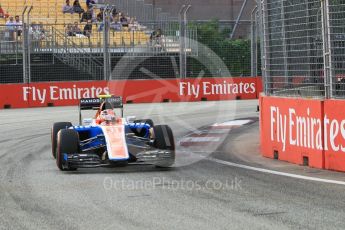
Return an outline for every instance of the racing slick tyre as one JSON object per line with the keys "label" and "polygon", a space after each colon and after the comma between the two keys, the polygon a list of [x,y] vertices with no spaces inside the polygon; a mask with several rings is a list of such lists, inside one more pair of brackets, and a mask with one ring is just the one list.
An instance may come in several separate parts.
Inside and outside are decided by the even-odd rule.
{"label": "racing slick tyre", "polygon": [[153,145],[156,148],[164,150],[171,150],[170,157],[163,161],[156,164],[156,167],[165,168],[165,167],[169,167],[174,164],[175,160],[175,145],[173,133],[170,127],[166,125],[158,125],[153,127],[154,135],[155,136]]}
{"label": "racing slick tyre", "polygon": [[[140,120],[135,120],[134,123],[144,123],[150,125],[151,128],[154,127],[154,122],[150,119],[142,119]],[[144,137],[146,134],[146,130],[144,129],[138,129],[134,130],[134,132],[137,136]]]}
{"label": "racing slick tyre", "polygon": [[79,135],[75,130],[71,129],[63,129],[58,132],[57,137],[56,161],[58,168],[62,171],[71,171],[76,170],[76,168],[72,168],[64,164],[64,153],[68,154],[77,153],[79,152]]}
{"label": "racing slick tyre", "polygon": [[51,140],[52,150],[52,154],[54,158],[55,159],[56,159],[56,155],[57,141],[57,136],[58,132],[62,129],[65,129],[67,127],[71,127],[72,125],[72,123],[70,122],[57,122],[53,124],[51,131]]}

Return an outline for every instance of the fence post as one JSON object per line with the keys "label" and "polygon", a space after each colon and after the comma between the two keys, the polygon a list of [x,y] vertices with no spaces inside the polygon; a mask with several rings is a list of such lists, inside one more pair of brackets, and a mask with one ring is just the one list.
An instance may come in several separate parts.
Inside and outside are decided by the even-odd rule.
{"label": "fence post", "polygon": [[180,77],[181,79],[185,79],[187,75],[187,60],[186,43],[187,23],[187,13],[191,6],[192,5],[183,5],[180,10],[179,12],[179,16],[180,34],[179,33],[180,40],[180,59],[179,57],[180,63]]}
{"label": "fence post", "polygon": [[234,39],[232,38],[234,37],[239,23],[243,13],[245,7],[248,1],[249,0],[244,0],[244,1],[241,8],[237,18],[235,22],[235,24],[232,31],[230,35],[230,39]]}
{"label": "fence post", "polygon": [[255,6],[251,13],[251,76],[256,76],[257,62],[256,64],[257,56],[257,41],[256,32],[257,30],[256,25],[257,25],[255,16],[257,11],[257,6]]}
{"label": "fence post", "polygon": [[103,20],[104,26],[103,31],[104,29],[103,44],[103,49],[104,69],[104,80],[111,80],[111,63],[109,49],[109,32],[110,20],[110,16],[114,7],[115,6],[112,6],[106,5],[104,10],[103,13]]}
{"label": "fence post", "polygon": [[270,95],[270,90],[269,83],[270,85],[269,77],[269,73],[268,68],[269,64],[269,60],[267,56],[269,52],[269,38],[268,31],[266,31],[267,19],[265,3],[265,0],[258,0],[259,4],[260,18],[260,24],[259,22],[260,28],[260,40],[261,52],[262,72],[262,79],[264,87],[264,91],[265,95]]}
{"label": "fence post", "polygon": [[187,49],[186,45],[187,41],[187,36],[190,36],[188,35],[187,34],[187,30],[188,24],[187,17],[187,13],[191,6],[192,5],[188,5],[184,12],[184,31],[185,29],[184,34],[184,49],[183,53],[184,57],[184,64],[183,62],[184,70],[184,80],[187,76],[187,52],[186,48]]}
{"label": "fence post", "polygon": [[26,38],[27,40],[26,29],[26,24],[24,18],[25,20],[25,15],[27,8],[27,6],[25,6],[22,13],[23,26],[22,37],[22,43],[23,49],[22,47],[23,63],[23,83],[26,83],[28,78],[27,73],[27,64],[28,66],[27,59],[27,45]]}
{"label": "fence post", "polygon": [[179,62],[180,72],[179,76],[181,79],[183,78],[184,70],[182,63],[184,62],[183,59],[183,55],[182,51],[185,49],[184,46],[184,42],[182,38],[183,36],[184,38],[184,32],[182,20],[182,14],[184,9],[187,6],[183,5],[180,10],[179,13],[179,39],[180,51],[179,58],[180,64]]}
{"label": "fence post", "polygon": [[[22,29],[23,29],[22,33],[23,39],[22,37],[23,47],[23,83],[27,83],[31,82],[31,66],[30,47],[30,38],[29,34],[30,22],[30,13],[33,7],[33,6],[27,7],[29,6],[25,6],[22,13],[22,18],[23,22]],[[25,16],[27,16],[26,23],[25,20]]]}
{"label": "fence post", "polygon": [[31,6],[28,11],[27,14],[27,40],[28,50],[27,54],[28,66],[28,82],[26,83],[30,83],[31,81],[31,39],[29,31],[30,31],[30,23],[31,25],[30,18],[30,14],[33,8],[33,6]]}
{"label": "fence post", "polygon": [[285,86],[288,87],[289,85],[289,79],[288,62],[288,57],[287,46],[286,37],[285,20],[285,16],[284,1],[282,0],[280,0],[281,4],[281,18],[282,28],[281,26],[282,32],[281,30],[282,36],[282,43],[283,53],[284,71],[284,78]]}
{"label": "fence post", "polygon": [[325,98],[328,99],[332,97],[332,74],[331,67],[332,69],[331,58],[330,36],[330,30],[329,9],[329,0],[321,0],[322,29],[323,45],[324,70],[324,80],[325,94]]}

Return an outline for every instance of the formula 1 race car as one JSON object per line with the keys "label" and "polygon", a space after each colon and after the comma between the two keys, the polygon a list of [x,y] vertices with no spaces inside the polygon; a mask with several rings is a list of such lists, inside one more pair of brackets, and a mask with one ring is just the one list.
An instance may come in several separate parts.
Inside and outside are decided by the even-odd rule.
{"label": "formula 1 race car", "polygon": [[[54,123],[51,131],[52,153],[56,161],[58,168],[63,171],[70,171],[79,168],[102,167],[122,166],[129,164],[152,164],[158,167],[169,167],[173,165],[175,161],[175,146],[173,133],[170,127],[166,125],[155,125],[151,119],[137,120],[133,117],[123,118],[123,105],[122,98],[108,95],[104,95],[97,98],[80,99],[79,112],[79,125],[74,126],[69,122],[60,122]],[[96,115],[90,119],[82,119],[82,110],[97,110]],[[116,116],[115,111],[121,109],[121,116]]]}

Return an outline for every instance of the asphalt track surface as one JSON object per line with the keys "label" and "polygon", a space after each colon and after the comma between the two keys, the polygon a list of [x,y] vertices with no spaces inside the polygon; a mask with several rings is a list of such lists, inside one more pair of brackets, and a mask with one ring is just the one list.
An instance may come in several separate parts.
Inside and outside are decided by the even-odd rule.
{"label": "asphalt track surface", "polygon": [[[221,162],[229,162],[313,177],[340,180],[344,180],[344,174],[306,168],[262,158],[258,153],[258,122],[231,131],[227,137],[219,143],[215,143],[195,149],[178,149],[177,166],[167,170],[157,169],[152,166],[133,166],[110,169],[81,169],[76,172],[59,172],[51,155],[50,128],[54,121],[68,121],[77,122],[77,107],[72,107],[0,110],[0,229],[235,229],[344,229],[345,209],[345,186],[276,175],[228,165]],[[125,105],[126,114],[145,118],[150,117],[157,123],[167,123],[173,128],[177,145],[187,133],[196,132],[198,128],[218,122],[228,121],[236,118],[259,117],[256,111],[257,101],[231,101],[227,102],[208,102],[198,103]]]}

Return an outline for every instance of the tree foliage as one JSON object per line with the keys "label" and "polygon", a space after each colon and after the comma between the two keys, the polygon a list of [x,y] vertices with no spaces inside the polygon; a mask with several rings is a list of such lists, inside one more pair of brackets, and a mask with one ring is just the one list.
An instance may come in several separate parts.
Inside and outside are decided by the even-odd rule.
{"label": "tree foliage", "polygon": [[[251,57],[250,46],[250,41],[247,39],[238,39],[232,40],[228,38],[232,30],[229,27],[221,28],[218,20],[212,20],[205,23],[190,25],[197,28],[198,38],[198,42],[208,47],[218,55],[223,61],[229,70],[232,76],[250,76],[250,61]],[[198,71],[194,68],[193,73]]]}

